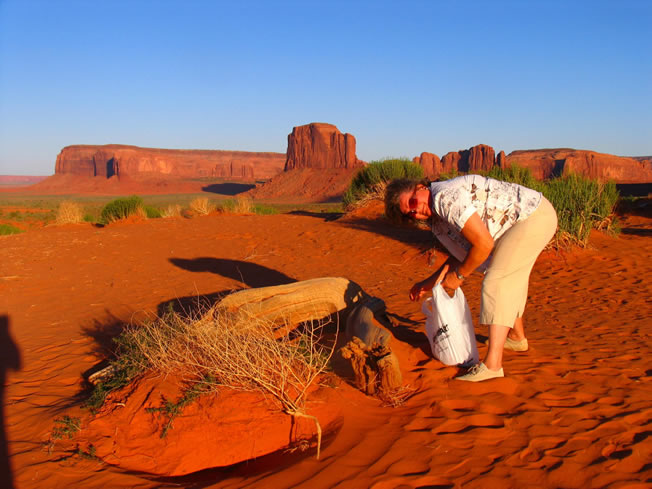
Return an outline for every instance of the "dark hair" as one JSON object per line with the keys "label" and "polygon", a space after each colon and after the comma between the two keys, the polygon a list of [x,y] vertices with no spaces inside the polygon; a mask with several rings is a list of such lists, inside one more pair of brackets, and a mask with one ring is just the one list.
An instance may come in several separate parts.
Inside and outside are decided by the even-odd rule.
{"label": "dark hair", "polygon": [[399,200],[400,196],[406,192],[413,192],[419,184],[429,187],[431,181],[427,180],[417,180],[413,179],[399,178],[391,181],[387,186],[385,192],[385,214],[390,221],[397,222],[403,222],[407,219],[412,219],[411,217],[403,214],[400,209]]}

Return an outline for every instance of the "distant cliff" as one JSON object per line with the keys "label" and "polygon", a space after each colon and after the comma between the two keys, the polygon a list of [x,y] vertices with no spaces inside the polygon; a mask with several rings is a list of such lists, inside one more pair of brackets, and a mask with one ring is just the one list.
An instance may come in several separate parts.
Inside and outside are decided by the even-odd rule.
{"label": "distant cliff", "polygon": [[154,174],[183,178],[198,178],[207,177],[250,180],[271,178],[283,170],[287,156],[281,153],[208,150],[186,150],[160,149],[111,144],[111,145],[76,145],[64,147],[57,157],[55,168],[55,175],[69,174],[81,176],[108,178],[114,176],[145,177]]}
{"label": "distant cliff", "polygon": [[556,149],[522,150],[514,151],[506,156],[502,151],[496,155],[493,147],[481,144],[468,149],[448,153],[440,159],[433,153],[425,152],[412,160],[423,167],[425,173],[428,177],[437,178],[441,173],[454,171],[465,172],[488,171],[494,166],[505,168],[513,164],[530,169],[534,178],[543,179],[575,173],[586,177],[603,181],[612,180],[618,183],[652,183],[652,161],[647,157],[623,157],[589,151],[562,148]]}

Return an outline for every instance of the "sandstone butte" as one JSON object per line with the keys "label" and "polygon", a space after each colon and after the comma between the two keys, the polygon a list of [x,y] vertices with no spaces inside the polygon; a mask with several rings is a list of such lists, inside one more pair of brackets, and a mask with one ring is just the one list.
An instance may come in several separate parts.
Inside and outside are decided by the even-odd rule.
{"label": "sandstone butte", "polygon": [[488,171],[494,166],[505,168],[514,164],[529,169],[535,178],[544,179],[573,173],[602,181],[612,180],[618,183],[652,183],[652,157],[623,157],[583,150],[565,149],[516,150],[507,155],[502,151],[497,155],[491,146],[480,144],[467,149],[448,153],[441,158],[432,153],[424,152],[412,160],[423,167],[426,176],[436,178],[442,173],[451,171],[466,172]]}
{"label": "sandstone butte", "polygon": [[288,146],[284,171],[259,188],[254,189],[249,193],[255,198],[280,199],[299,198],[303,200],[326,201],[339,199],[350,183],[352,176],[367,163],[356,157],[356,141],[353,135],[340,132],[335,125],[324,123],[310,123],[310,124],[294,127],[288,138]]}
{"label": "sandstone butte", "polygon": [[365,163],[357,159],[356,152],[356,141],[354,136],[348,133],[342,134],[335,125],[324,123],[311,123],[306,125],[294,127],[292,133],[288,135],[288,142],[285,167],[285,171],[302,168],[325,169],[352,169],[362,167]]}
{"label": "sandstone butte", "polygon": [[205,177],[244,180],[268,179],[282,171],[285,163],[285,155],[281,153],[208,150],[185,150],[144,148],[133,146],[111,144],[107,145],[75,145],[64,147],[57,157],[55,167],[55,175],[70,175],[107,178],[115,176],[136,178],[160,175],[181,178],[200,178]]}

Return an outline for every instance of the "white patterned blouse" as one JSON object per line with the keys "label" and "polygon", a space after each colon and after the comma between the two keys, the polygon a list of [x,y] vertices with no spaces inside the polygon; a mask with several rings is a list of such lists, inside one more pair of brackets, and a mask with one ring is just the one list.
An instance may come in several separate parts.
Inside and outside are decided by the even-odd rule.
{"label": "white patterned blouse", "polygon": [[[462,236],[461,231],[469,217],[476,211],[487,228],[494,241],[499,239],[512,225],[529,217],[538,207],[542,198],[542,193],[517,184],[501,181],[477,175],[465,175],[445,181],[431,183],[432,205],[433,216],[432,231],[435,236],[456,259],[463,261],[472,245]],[[477,270],[484,272],[488,266],[491,256]]]}

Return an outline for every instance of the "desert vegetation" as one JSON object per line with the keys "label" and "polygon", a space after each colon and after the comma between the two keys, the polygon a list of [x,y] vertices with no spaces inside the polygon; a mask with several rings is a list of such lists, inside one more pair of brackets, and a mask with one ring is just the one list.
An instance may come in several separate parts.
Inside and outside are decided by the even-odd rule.
{"label": "desert vegetation", "polygon": [[101,212],[100,221],[102,224],[106,224],[129,217],[138,213],[143,213],[143,201],[141,197],[134,195],[133,196],[115,199],[105,205]]}
{"label": "desert vegetation", "polygon": [[219,209],[223,212],[238,214],[248,214],[269,215],[278,214],[279,211],[276,207],[263,204],[256,204],[249,196],[243,195],[239,195],[232,199],[226,199],[220,204]]}
{"label": "desert vegetation", "polygon": [[370,162],[370,164],[360,170],[354,177],[349,187],[343,195],[343,203],[346,209],[350,209],[361,206],[371,200],[378,199],[382,200],[384,195],[385,189],[388,182],[394,179],[399,178],[422,179],[424,176],[423,169],[418,165],[406,158],[400,158],[398,159],[386,159]]}
{"label": "desert vegetation", "polygon": [[56,219],[56,224],[72,224],[79,223],[83,222],[84,218],[82,207],[78,203],[71,201],[66,200],[60,203],[57,210]]}
{"label": "desert vegetation", "polygon": [[0,224],[0,236],[16,234],[23,232],[23,230],[17,227],[10,224]]}
{"label": "desert vegetation", "polygon": [[317,419],[305,412],[305,402],[309,389],[315,380],[326,368],[333,352],[334,341],[324,342],[324,322],[308,321],[299,328],[280,336],[277,324],[261,318],[229,313],[213,307],[201,314],[185,316],[170,310],[161,317],[128,327],[116,340],[116,359],[110,364],[110,374],[104,381],[97,383],[87,404],[94,411],[100,407],[110,392],[124,386],[146,371],[177,375],[189,387],[177,402],[167,401],[162,408],[151,409],[169,418],[160,436],[165,436],[172,425],[173,418],[188,404],[202,394],[221,387],[243,390],[258,391],[275,400],[283,411],[292,416],[312,419],[316,423],[318,439],[318,457],[321,438],[321,428]]}
{"label": "desert vegetation", "polygon": [[208,198],[204,197],[199,197],[192,200],[189,205],[189,209],[196,215],[207,215],[214,210],[214,205]]}

